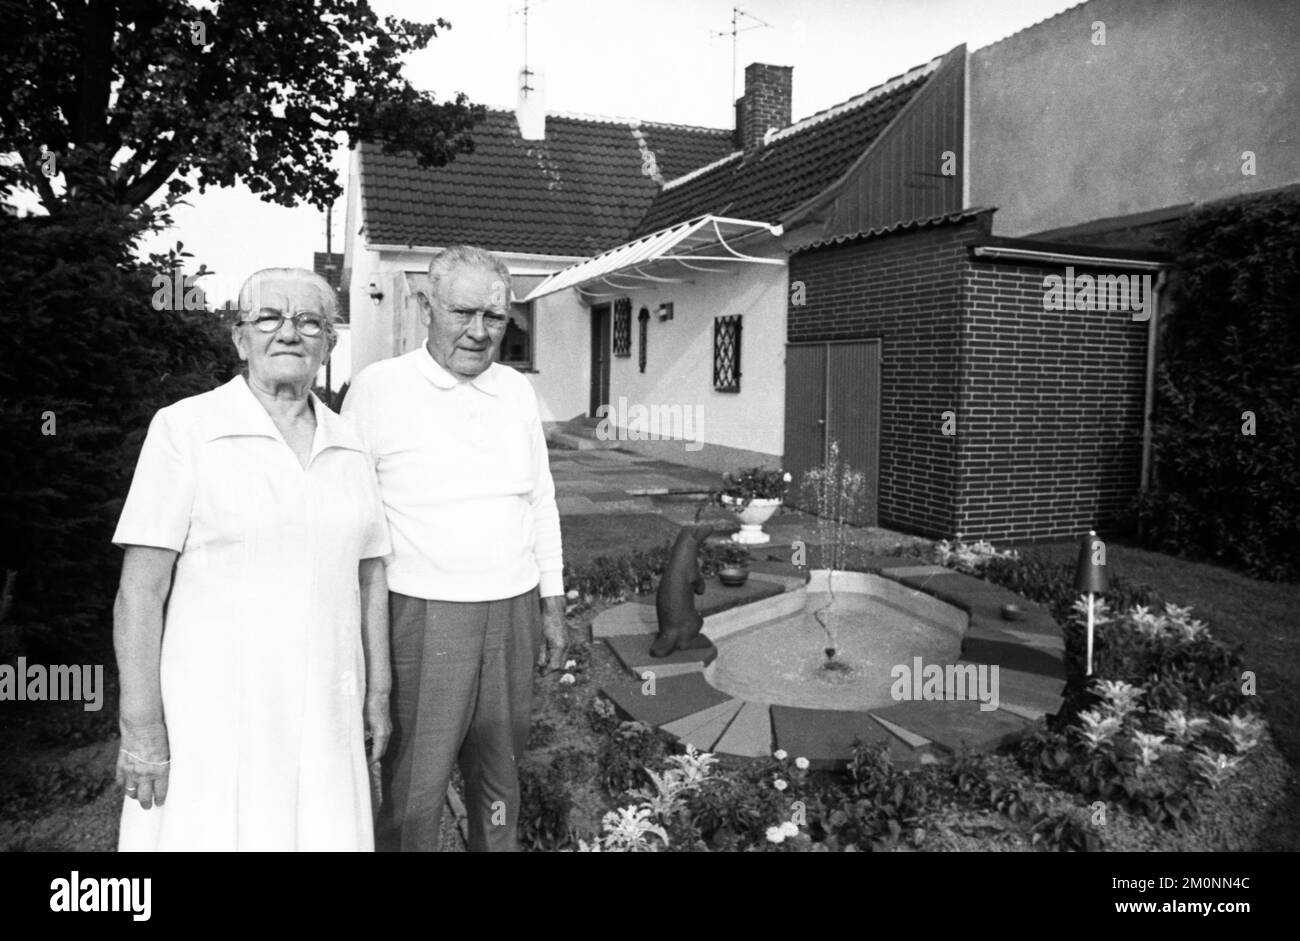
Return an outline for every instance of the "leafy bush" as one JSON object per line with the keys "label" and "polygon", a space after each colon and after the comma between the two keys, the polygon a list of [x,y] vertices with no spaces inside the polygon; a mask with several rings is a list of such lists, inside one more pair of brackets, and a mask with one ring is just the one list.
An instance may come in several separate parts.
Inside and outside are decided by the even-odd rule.
{"label": "leafy bush", "polygon": [[[1138,506],[1147,545],[1154,548],[1241,566],[1254,577],[1285,580],[1300,579],[1300,557],[1295,544],[1300,528],[1300,451],[1294,429],[1300,426],[1300,318],[1295,317],[1295,300],[1300,290],[1300,192],[1294,190],[1215,203],[1191,213],[1181,227],[1176,244],[1178,277],[1170,284],[1174,311],[1163,323],[1153,435],[1155,484]],[[1247,411],[1255,416],[1255,434],[1243,434]]]}
{"label": "leafy bush", "polygon": [[109,543],[150,419],[156,410],[179,399],[215,388],[235,374],[238,362],[227,330],[207,311],[154,311],[152,277],[175,269],[176,253],[141,263],[131,253],[140,227],[115,210],[88,207],[55,217],[15,218],[0,212],[0,328],[7,350],[0,364],[0,420],[6,445],[0,452],[0,529],[7,533],[0,567],[16,572],[8,644],[38,657],[61,658],[78,649],[105,643],[122,555]]}
{"label": "leafy bush", "polygon": [[705,577],[712,577],[722,568],[730,566],[746,566],[752,562],[753,558],[744,546],[727,540],[720,542],[707,542],[700,547],[698,558],[701,571]]}
{"label": "leafy bush", "polygon": [[586,603],[598,600],[615,602],[625,600],[630,596],[654,591],[667,564],[670,546],[665,545],[647,550],[634,550],[621,556],[601,556],[584,565],[573,565],[566,563],[564,570],[564,583],[567,591],[577,591],[579,599]]}
{"label": "leafy bush", "polygon": [[566,782],[565,766],[524,761],[519,765],[520,803],[518,838],[525,848],[535,850],[559,850],[573,845],[574,841],[569,824],[569,817],[573,804]]}
{"label": "leafy bush", "polygon": [[766,469],[756,466],[738,471],[725,473],[720,495],[739,501],[741,506],[746,506],[754,499],[785,499],[792,476],[780,469]]}

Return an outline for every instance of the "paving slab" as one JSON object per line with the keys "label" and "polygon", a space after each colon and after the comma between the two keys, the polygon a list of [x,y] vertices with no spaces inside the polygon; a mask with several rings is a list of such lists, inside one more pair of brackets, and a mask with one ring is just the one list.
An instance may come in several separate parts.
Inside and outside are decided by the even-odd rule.
{"label": "paving slab", "polygon": [[991,750],[1015,740],[1021,736],[1027,724],[1023,719],[1001,710],[982,711],[978,701],[907,701],[879,710],[873,710],[873,714],[925,738],[952,752],[957,751],[964,745],[976,750]]}
{"label": "paving slab", "polygon": [[890,567],[886,570],[882,568],[882,573],[897,580],[916,579],[926,580],[934,577],[953,574],[951,569],[939,565],[927,564],[916,565],[915,563]]}
{"label": "paving slab", "polygon": [[698,671],[681,675],[660,677],[656,675],[652,685],[643,679],[614,681],[600,690],[621,710],[632,718],[656,728],[732,698],[710,686]]}
{"label": "paving slab", "polygon": [[866,712],[817,709],[778,705],[772,705],[771,710],[776,746],[788,752],[791,757],[805,756],[815,767],[824,768],[833,767],[852,756],[854,742],[859,739],[867,743],[881,742],[892,747],[903,744]]}
{"label": "paving slab", "polygon": [[1014,638],[996,639],[986,636],[975,636],[969,630],[962,642],[962,659],[970,662],[999,665],[1003,670],[1011,670],[1053,678],[1063,682],[1066,677],[1063,653],[1055,652],[1029,646],[1018,641]]}
{"label": "paving slab", "polygon": [[922,748],[934,744],[929,740],[883,718],[875,713],[870,713],[873,719],[882,725],[885,729],[893,734],[909,747],[915,749]]}
{"label": "paving slab", "polygon": [[606,511],[600,505],[583,496],[576,495],[572,496],[556,496],[557,511],[561,514],[570,515],[602,513]]}
{"label": "paving slab", "polygon": [[742,757],[763,757],[772,754],[772,723],[769,705],[764,703],[745,702],[714,746],[715,752]]}
{"label": "paving slab", "polygon": [[614,636],[606,639],[607,644],[627,669],[635,676],[640,677],[646,671],[652,671],[658,678],[701,670],[717,657],[717,649],[713,645],[697,650],[677,651],[659,659],[650,655],[650,649],[658,634],[641,634]]}
{"label": "paving slab", "polygon": [[1063,701],[1064,680],[1002,667],[999,671],[999,701],[1004,706],[1016,706],[1042,714],[1050,715],[1058,712]]}
{"label": "paving slab", "polygon": [[662,730],[678,737],[683,743],[692,745],[703,751],[711,751],[730,725],[732,721],[745,703],[737,698],[729,700],[664,725]]}
{"label": "paving slab", "polygon": [[607,638],[627,635],[656,634],[658,629],[656,612],[653,604],[648,604],[633,602],[625,602],[599,613],[592,623],[592,634],[594,639]]}

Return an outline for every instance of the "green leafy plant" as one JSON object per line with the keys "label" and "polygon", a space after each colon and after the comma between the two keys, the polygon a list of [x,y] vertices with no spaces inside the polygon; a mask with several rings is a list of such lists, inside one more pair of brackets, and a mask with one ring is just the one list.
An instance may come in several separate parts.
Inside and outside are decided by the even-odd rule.
{"label": "green leafy plant", "polygon": [[771,500],[776,499],[783,500],[787,494],[791,478],[790,474],[780,469],[766,469],[757,466],[736,471],[723,474],[723,484],[718,495],[732,499],[742,508],[757,499]]}

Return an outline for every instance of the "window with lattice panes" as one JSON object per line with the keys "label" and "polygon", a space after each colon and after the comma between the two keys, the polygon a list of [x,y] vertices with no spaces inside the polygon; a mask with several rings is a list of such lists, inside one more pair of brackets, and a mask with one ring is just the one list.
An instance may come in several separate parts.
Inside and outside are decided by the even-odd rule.
{"label": "window with lattice panes", "polygon": [[716,391],[736,393],[740,392],[741,364],[741,331],[742,319],[741,315],[715,317],[714,327],[713,385]]}
{"label": "window with lattice panes", "polygon": [[631,314],[632,304],[630,298],[623,297],[615,299],[614,308],[612,340],[613,355],[617,357],[631,357]]}

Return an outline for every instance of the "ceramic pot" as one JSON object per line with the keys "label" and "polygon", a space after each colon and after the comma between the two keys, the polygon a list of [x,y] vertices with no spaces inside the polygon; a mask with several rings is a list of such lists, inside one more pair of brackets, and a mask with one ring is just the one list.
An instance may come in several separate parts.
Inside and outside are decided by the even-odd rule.
{"label": "ceramic pot", "polygon": [[768,543],[771,537],[762,531],[762,526],[776,511],[784,501],[778,498],[755,498],[742,507],[742,501],[734,497],[724,494],[721,499],[723,504],[729,506],[738,517],[741,523],[741,530],[731,537],[734,542],[751,545]]}
{"label": "ceramic pot", "polygon": [[738,587],[744,584],[747,580],[749,576],[749,569],[743,566],[726,566],[719,569],[718,574],[719,579],[724,586],[733,587]]}

